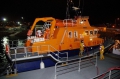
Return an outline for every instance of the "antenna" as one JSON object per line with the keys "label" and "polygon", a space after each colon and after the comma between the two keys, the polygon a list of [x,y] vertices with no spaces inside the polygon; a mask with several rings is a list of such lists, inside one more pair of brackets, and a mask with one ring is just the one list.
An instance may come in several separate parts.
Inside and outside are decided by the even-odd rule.
{"label": "antenna", "polygon": [[78,7],[75,7],[73,1],[71,0],[67,0],[67,4],[66,13],[66,18],[68,19],[72,17],[77,16],[77,18],[80,14],[81,15],[80,5],[81,1],[82,0],[79,0],[79,4]]}
{"label": "antenna", "polygon": [[76,13],[76,16],[79,16],[81,14],[80,5],[81,1],[79,0],[79,2],[78,7],[72,7]]}
{"label": "antenna", "polygon": [[[78,7],[80,8],[80,5],[81,1],[79,0],[79,4]],[[81,10],[79,9],[79,13],[81,14]]]}
{"label": "antenna", "polygon": [[72,7],[75,11],[78,10],[80,9],[77,7]]}
{"label": "antenna", "polygon": [[69,7],[69,0],[67,0],[67,4],[66,13],[66,18],[70,18]]}
{"label": "antenna", "polygon": [[79,4],[78,6],[80,9],[80,0],[79,0]]}

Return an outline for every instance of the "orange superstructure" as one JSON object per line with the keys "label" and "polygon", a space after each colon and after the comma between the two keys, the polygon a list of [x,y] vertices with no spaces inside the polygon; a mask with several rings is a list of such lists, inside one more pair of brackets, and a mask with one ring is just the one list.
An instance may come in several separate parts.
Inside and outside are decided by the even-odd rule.
{"label": "orange superstructure", "polygon": [[[88,21],[89,17],[85,16],[84,17],[80,17],[76,19],[78,20],[73,19],[69,19],[61,20],[50,17],[40,18],[36,18],[30,30],[29,31],[28,35],[28,39],[26,43],[27,48],[28,46],[32,46],[31,51],[34,52],[38,51],[40,54],[43,53],[49,53],[45,51],[47,50],[46,49],[50,50],[50,52],[55,52],[57,50],[61,51],[62,50],[66,50],[79,49],[80,41],[80,40],[84,40],[85,46],[89,47],[94,46],[96,46],[104,42],[103,39],[99,38],[98,35],[98,29],[90,26],[89,22]],[[38,30],[41,30],[42,34],[41,33],[41,37],[36,37],[36,33],[34,33]],[[43,22],[43,24],[38,25],[38,22]],[[36,47],[37,45],[37,49]]]}

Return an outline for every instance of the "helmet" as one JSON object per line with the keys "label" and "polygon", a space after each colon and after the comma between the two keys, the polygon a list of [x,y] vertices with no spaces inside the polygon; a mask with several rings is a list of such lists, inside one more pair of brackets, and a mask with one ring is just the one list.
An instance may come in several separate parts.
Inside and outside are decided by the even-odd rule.
{"label": "helmet", "polygon": [[85,41],[81,40],[81,44],[82,43]]}

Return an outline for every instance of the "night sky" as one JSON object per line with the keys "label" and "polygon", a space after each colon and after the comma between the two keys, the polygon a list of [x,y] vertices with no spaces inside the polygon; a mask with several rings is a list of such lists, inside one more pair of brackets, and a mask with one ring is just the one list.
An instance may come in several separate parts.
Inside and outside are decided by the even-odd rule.
{"label": "night sky", "polygon": [[[44,17],[49,16],[61,19],[64,19],[66,16],[66,5],[67,0],[0,0],[0,16],[1,18],[4,17],[8,18],[8,20],[17,20],[21,18],[19,17],[24,17],[24,20],[27,21],[32,21],[37,17]],[[81,1],[80,6],[82,13],[83,17],[85,14],[85,16],[89,16],[91,21],[94,23],[99,23],[114,22],[115,18],[120,17],[120,4],[119,0],[80,0]],[[74,6],[78,6],[79,0],[74,0],[73,0],[74,4]]]}

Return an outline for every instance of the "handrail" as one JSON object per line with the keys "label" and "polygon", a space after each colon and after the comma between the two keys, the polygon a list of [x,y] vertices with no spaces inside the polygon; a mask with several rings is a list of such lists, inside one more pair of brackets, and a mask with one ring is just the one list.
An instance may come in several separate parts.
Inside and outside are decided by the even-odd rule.
{"label": "handrail", "polygon": [[64,38],[67,31],[65,28],[64,34],[61,40],[60,45],[63,43]]}
{"label": "handrail", "polygon": [[[52,46],[50,45],[40,45],[43,46],[48,46],[48,51],[51,52],[49,49],[50,47],[54,49],[54,50],[58,52],[57,56],[53,51],[52,53],[56,55],[57,57],[58,55],[58,61],[61,57],[60,58],[59,54],[65,54],[58,51],[60,50],[58,50]],[[65,52],[67,56],[67,57],[66,57],[68,61],[68,53],[69,52]],[[63,57],[62,56],[62,58],[63,58]]]}
{"label": "handrail", "polygon": [[[20,46],[24,46],[24,43],[26,42],[23,42],[27,40],[25,39],[26,40],[21,40],[17,39],[19,40],[11,40],[7,41],[10,47],[15,47]],[[21,41],[21,45],[19,45],[20,43]]]}
{"label": "handrail", "polygon": [[[60,54],[65,54],[58,51],[60,50],[58,50],[52,46],[51,45],[47,45],[52,48],[59,53],[57,55],[53,52],[52,53],[56,55],[57,56],[58,56],[58,61],[60,58],[64,58],[63,57],[60,57]],[[67,57],[65,57],[66,59],[67,58],[68,61],[68,56],[68,52],[65,52],[67,56]]]}
{"label": "handrail", "polygon": [[[107,78],[108,76],[108,79],[111,79],[111,75],[112,76],[117,73],[119,72],[117,72],[112,73],[112,71],[119,70],[120,72],[120,67],[114,67],[109,69],[108,70],[108,71],[96,76],[90,79],[103,79],[105,76]],[[105,75],[108,74],[107,76]],[[120,73],[119,73],[119,74],[120,74]]]}
{"label": "handrail", "polygon": [[[67,26],[69,24],[68,21],[71,20],[72,21],[72,27],[73,25],[74,20],[72,19],[64,19],[63,21],[63,25],[64,24]],[[70,23],[70,24],[71,24],[71,23]]]}
{"label": "handrail", "polygon": [[[59,76],[63,74],[68,73],[73,71],[78,70],[78,72],[80,72],[82,68],[86,68],[87,67],[92,65],[89,64],[87,64],[92,62],[93,63],[93,62],[97,63],[97,54],[94,55],[96,56],[95,58],[93,54],[93,56],[83,57],[69,60],[58,62],[55,64],[55,78],[53,79],[57,79],[57,76]],[[92,64],[93,65],[95,65],[95,68],[97,64]],[[87,63],[82,63],[82,62],[86,62]],[[96,61],[92,61],[90,60],[94,60]],[[66,65],[61,65],[64,64]],[[87,60],[89,60],[91,61],[89,61]],[[90,57],[91,57],[91,58],[90,59]],[[87,58],[88,58],[89,59],[87,59]]]}
{"label": "handrail", "polygon": [[[26,50],[33,47],[34,47],[38,50],[36,50],[37,55],[34,56],[38,56],[39,56],[39,53],[40,49],[39,48],[43,46],[47,46],[47,49],[44,51],[40,51],[43,52],[52,52],[56,57],[57,55],[57,61],[60,61],[61,58],[66,58],[67,61],[68,59],[68,52],[62,53],[57,50],[57,49],[50,45],[39,45],[41,46],[36,46],[22,47],[13,47],[9,49],[14,50],[14,53],[10,55],[15,55],[15,57],[14,57],[13,61],[15,58],[16,61],[17,56],[16,56],[18,53],[20,55],[21,54],[25,55],[19,58],[28,58],[26,57],[32,58],[33,56],[28,56],[29,53],[33,53]],[[52,48],[59,53],[56,54],[49,49]],[[66,54],[66,57],[60,57],[60,54]],[[22,52],[19,52],[19,49],[22,49]],[[54,59],[56,58],[53,58],[53,55],[52,58]],[[51,56],[50,54],[49,56]],[[15,51],[16,51],[16,52],[15,53]],[[34,52],[35,54],[35,51]],[[42,56],[40,56],[40,57],[41,57]]]}

